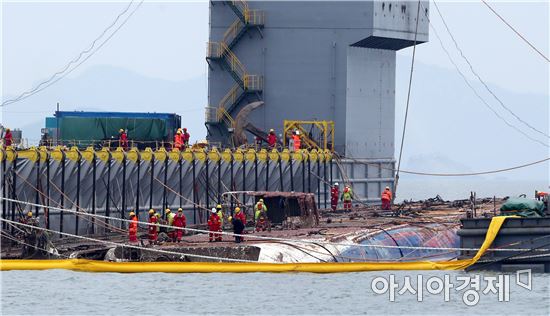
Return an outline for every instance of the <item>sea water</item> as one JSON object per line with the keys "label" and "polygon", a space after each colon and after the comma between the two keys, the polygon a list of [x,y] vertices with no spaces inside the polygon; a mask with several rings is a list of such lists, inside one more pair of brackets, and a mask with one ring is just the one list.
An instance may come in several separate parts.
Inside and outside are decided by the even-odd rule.
{"label": "sea water", "polygon": [[[530,289],[517,285],[515,273],[503,275],[495,272],[431,271],[391,271],[331,274],[291,273],[273,274],[267,273],[231,274],[178,274],[156,273],[127,274],[109,273],[89,273],[58,270],[43,271],[5,271],[0,273],[1,315],[96,315],[111,314],[115,315],[168,314],[233,314],[237,315],[258,314],[282,315],[295,314],[444,315],[516,315],[520,314],[541,315],[550,315],[550,274],[532,274]],[[467,199],[470,191],[478,191],[478,197],[530,194],[536,189],[544,190],[548,185],[547,181],[527,181],[514,183],[499,181],[490,182],[457,180],[449,182],[425,182],[402,181],[400,198],[425,199],[439,194],[445,199]],[[507,288],[495,287],[496,293],[486,290],[490,279],[496,281],[509,279]],[[408,281],[415,294],[408,290],[400,292]],[[471,302],[477,297],[469,291],[473,289],[478,295],[478,301]],[[470,281],[469,285],[458,291],[465,281]],[[442,288],[435,291],[441,283]]]}

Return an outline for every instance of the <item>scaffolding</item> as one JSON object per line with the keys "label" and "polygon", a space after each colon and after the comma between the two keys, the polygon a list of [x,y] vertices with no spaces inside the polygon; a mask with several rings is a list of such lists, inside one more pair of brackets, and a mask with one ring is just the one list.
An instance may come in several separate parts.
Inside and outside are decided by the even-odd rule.
{"label": "scaffolding", "polygon": [[311,121],[289,120],[284,120],[284,126],[283,143],[286,148],[287,140],[291,136],[293,131],[300,131],[301,136],[302,146],[305,149],[327,150],[334,152],[334,121]]}

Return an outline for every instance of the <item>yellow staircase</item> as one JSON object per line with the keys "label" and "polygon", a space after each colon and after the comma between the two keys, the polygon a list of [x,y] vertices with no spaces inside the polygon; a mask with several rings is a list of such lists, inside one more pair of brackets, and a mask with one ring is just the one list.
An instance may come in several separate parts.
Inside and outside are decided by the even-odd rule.
{"label": "yellow staircase", "polygon": [[263,26],[264,20],[264,15],[262,11],[256,10],[250,10],[247,1],[243,0],[227,1],[226,2],[236,14],[238,18],[229,27],[224,34],[221,42],[207,42],[207,60],[213,60],[220,61],[230,73],[236,83],[227,93],[222,99],[218,105],[217,116],[218,122],[225,122],[228,127],[234,127],[234,121],[230,114],[231,112],[247,94],[252,92],[260,94],[263,89],[263,78],[259,75],[252,75],[247,72],[245,67],[231,49],[250,27],[259,27]]}

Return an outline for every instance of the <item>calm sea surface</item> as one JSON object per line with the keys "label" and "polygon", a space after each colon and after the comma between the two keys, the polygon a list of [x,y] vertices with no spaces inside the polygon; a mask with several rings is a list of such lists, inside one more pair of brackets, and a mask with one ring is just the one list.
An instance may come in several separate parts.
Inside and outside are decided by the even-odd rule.
{"label": "calm sea surface", "polygon": [[[89,273],[56,270],[44,271],[11,271],[1,272],[1,315],[77,315],[206,314],[279,314],[360,314],[383,315],[514,315],[522,314],[537,315],[550,315],[550,274],[532,274],[532,289],[528,290],[517,285],[515,273],[510,275],[509,301],[499,302],[499,295],[489,292],[480,295],[477,304],[469,307],[463,300],[463,295],[470,287],[457,291],[464,277],[480,278],[480,294],[487,286],[486,277],[499,277],[495,272],[398,271],[392,272],[397,285],[394,302],[390,302],[389,293],[377,294],[371,287],[373,280],[378,280],[378,289],[385,285],[380,277],[389,282],[391,272],[377,272],[334,274],[265,274],[261,273],[245,274],[176,274],[154,273],[137,274]],[[451,182],[427,182],[401,181],[400,198],[424,199],[439,194],[446,199],[467,198],[471,190],[477,191],[479,196],[531,194],[537,189],[547,189],[548,181],[526,181],[513,183],[505,181],[467,181],[458,180]],[[444,280],[446,275],[453,287],[447,286],[449,295],[447,302],[443,292],[438,294],[429,294],[426,283],[430,278]],[[398,291],[402,289],[409,276],[416,295],[409,292],[399,295]],[[423,295],[419,302],[417,280],[419,273],[423,279]],[[431,289],[438,289],[435,281]]]}
{"label": "calm sea surface", "polygon": [[[377,277],[389,278],[389,272],[348,273],[340,274],[265,274],[261,273],[245,274],[171,274],[157,273],[137,274],[89,273],[55,270],[45,271],[10,271],[1,273],[2,281],[2,314],[29,314],[52,315],[68,314],[91,315],[191,314],[229,314],[236,315],[259,314],[349,314],[394,315],[516,315],[521,314],[550,315],[550,274],[533,275],[531,291],[518,286],[514,283],[515,275],[511,275],[509,302],[498,302],[498,294],[480,295],[478,304],[470,307],[463,302],[462,295],[464,291],[455,291],[456,287],[462,284],[456,277],[474,277],[476,273],[433,271],[423,271],[423,298],[419,303],[417,296],[408,292],[402,295],[397,293],[403,286],[406,276],[411,276],[415,287],[418,272],[394,271],[395,280],[398,285],[394,302],[389,302],[389,293],[377,294],[371,289],[371,282]],[[428,294],[426,287],[427,280],[432,276],[444,280],[446,273],[453,287],[449,289],[449,302],[445,301],[444,293]],[[495,273],[483,272],[479,278],[490,276],[498,277]],[[480,282],[482,291],[486,286],[486,282]],[[437,284],[432,283],[432,289],[437,289]],[[384,287],[381,282],[377,288]]]}

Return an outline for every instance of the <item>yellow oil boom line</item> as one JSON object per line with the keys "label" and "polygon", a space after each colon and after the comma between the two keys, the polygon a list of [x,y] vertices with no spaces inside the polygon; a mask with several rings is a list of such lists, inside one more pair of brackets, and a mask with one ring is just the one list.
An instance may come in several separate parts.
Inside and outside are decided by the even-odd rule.
{"label": "yellow oil boom line", "polygon": [[[390,270],[461,270],[469,267],[477,262],[492,244],[507,217],[502,216],[492,218],[486,237],[481,247],[473,258],[469,259],[436,262],[432,261],[400,262],[363,262],[341,263],[270,263],[248,262],[221,263],[199,262],[109,262],[79,259],[61,260],[0,260],[0,270],[30,270],[63,269],[93,272],[115,272],[126,273],[149,272],[185,273],[226,272],[238,273],[249,272],[301,272],[322,273],[355,272]],[[1,218],[0,221],[5,221],[20,225],[22,224]],[[138,246],[124,245],[119,245],[130,248],[142,248]],[[173,253],[181,256],[187,255],[182,253]],[[23,224],[39,230],[34,226]],[[90,238],[81,236],[74,236],[80,238]],[[214,260],[221,260],[217,256]],[[164,252],[165,250],[155,249]],[[113,243],[107,241],[100,242]]]}

